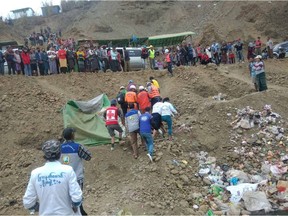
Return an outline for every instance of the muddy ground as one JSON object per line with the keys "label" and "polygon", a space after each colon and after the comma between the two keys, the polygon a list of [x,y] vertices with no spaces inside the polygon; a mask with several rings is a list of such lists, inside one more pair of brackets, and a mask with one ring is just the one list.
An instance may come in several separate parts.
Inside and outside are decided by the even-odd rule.
{"label": "muddy ground", "polygon": [[[266,65],[268,92],[255,92],[249,77],[247,63],[230,65],[213,66],[182,67],[175,69],[175,77],[168,77],[165,71],[143,71],[124,73],[76,73],[43,77],[6,76],[0,78],[0,126],[1,134],[0,143],[1,147],[0,156],[0,214],[27,214],[22,205],[22,197],[26,188],[31,170],[44,163],[40,149],[41,143],[47,139],[60,137],[63,127],[61,108],[69,99],[87,100],[105,92],[110,98],[115,97],[120,86],[125,85],[132,79],[138,84],[145,84],[151,74],[161,83],[161,97],[169,96],[171,101],[180,112],[180,116],[174,120],[174,141],[156,140],[155,147],[156,163],[150,164],[143,148],[140,148],[140,156],[137,160],[133,159],[128,141],[124,146],[116,146],[115,151],[111,152],[109,146],[88,147],[93,154],[93,159],[85,164],[85,200],[84,205],[88,214],[115,214],[121,209],[125,209],[136,215],[152,214],[158,215],[169,214],[205,214],[210,207],[204,198],[200,204],[196,202],[195,197],[198,192],[204,196],[208,195],[208,186],[195,175],[198,169],[198,163],[194,154],[202,150],[216,157],[220,163],[225,163],[235,167],[239,166],[240,156],[232,152],[234,147],[241,144],[231,142],[231,117],[226,113],[236,114],[236,109],[251,106],[259,110],[266,104],[271,104],[274,111],[278,113],[287,121],[288,113],[287,105],[288,99],[288,60],[267,60]],[[212,98],[219,93],[226,95],[226,101],[217,101]],[[177,167],[172,161],[186,160],[188,164],[181,164]],[[198,210],[193,209],[194,204],[200,205]],[[258,163],[251,158],[251,163]]]}

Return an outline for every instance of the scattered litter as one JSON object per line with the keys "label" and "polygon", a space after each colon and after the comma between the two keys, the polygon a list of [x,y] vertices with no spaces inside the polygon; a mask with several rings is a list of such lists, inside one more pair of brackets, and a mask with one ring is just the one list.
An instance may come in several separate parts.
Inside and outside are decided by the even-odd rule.
{"label": "scattered litter", "polygon": [[246,209],[249,211],[254,211],[265,210],[265,212],[268,212],[272,210],[272,207],[267,198],[265,193],[261,191],[252,192],[250,191],[246,191],[243,195],[242,199],[244,200],[244,204]]}

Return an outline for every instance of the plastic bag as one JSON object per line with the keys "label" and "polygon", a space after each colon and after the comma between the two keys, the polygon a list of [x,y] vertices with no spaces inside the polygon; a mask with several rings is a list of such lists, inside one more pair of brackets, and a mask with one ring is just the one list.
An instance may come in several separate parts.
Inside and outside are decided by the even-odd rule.
{"label": "plastic bag", "polygon": [[264,212],[269,212],[272,208],[272,207],[267,198],[265,193],[261,191],[254,192],[250,191],[248,191],[244,193],[242,198],[244,201],[245,208],[249,211],[258,211],[263,209],[266,211]]}
{"label": "plastic bag", "polygon": [[251,191],[256,191],[258,184],[243,183],[233,186],[229,186],[225,188],[229,191],[230,191],[231,195],[230,201],[234,203],[238,203],[241,199],[243,195],[244,192]]}
{"label": "plastic bag", "polygon": [[238,178],[240,183],[246,183],[250,182],[248,175],[244,172],[239,170],[230,170],[226,173],[228,178],[238,177],[236,178]]}

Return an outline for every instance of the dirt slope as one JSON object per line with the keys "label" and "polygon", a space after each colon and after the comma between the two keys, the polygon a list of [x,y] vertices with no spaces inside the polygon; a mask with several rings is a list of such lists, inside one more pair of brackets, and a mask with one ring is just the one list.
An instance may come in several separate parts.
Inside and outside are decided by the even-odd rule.
{"label": "dirt slope", "polygon": [[[200,203],[193,198],[196,191],[204,195],[208,193],[208,187],[196,177],[198,163],[195,159],[195,153],[203,150],[218,158],[222,163],[226,163],[232,166],[237,166],[241,158],[233,153],[233,147],[240,145],[230,142],[231,133],[230,118],[227,113],[235,114],[235,109],[250,106],[260,109],[266,104],[271,104],[274,111],[280,114],[286,121],[288,116],[287,105],[288,98],[287,61],[279,61],[275,60],[266,62],[269,91],[262,93],[255,93],[249,78],[246,64],[238,64],[218,67],[216,71],[214,67],[176,68],[174,77],[168,77],[165,72],[149,71],[141,72],[119,73],[81,74],[77,73],[45,77],[35,77],[9,76],[1,77],[0,88],[0,124],[1,136],[0,143],[1,147],[0,156],[0,214],[27,214],[22,205],[22,198],[32,169],[44,163],[39,146],[44,140],[57,137],[61,134],[63,123],[61,113],[61,109],[67,100],[71,99],[88,100],[104,92],[111,98],[115,96],[119,86],[124,85],[132,78],[137,84],[145,84],[150,75],[154,75],[160,82],[162,97],[168,96],[182,115],[174,121],[175,140],[171,142],[164,140],[157,140],[155,145],[157,162],[150,164],[143,148],[140,149],[140,158],[136,160],[132,158],[131,151],[128,143],[123,146],[117,146],[115,151],[111,152],[109,146],[89,147],[93,154],[93,159],[86,164],[85,207],[90,214],[113,214],[124,208],[135,214],[205,214],[209,206],[205,200]],[[227,94],[227,101],[216,101],[211,98],[219,93]],[[188,166],[182,163],[178,166],[173,163],[174,159],[178,161],[187,160]],[[194,211],[192,206],[197,203],[200,207],[200,211]]]}
{"label": "dirt slope", "polygon": [[42,17],[26,18],[15,21],[15,27],[19,32],[27,35],[34,31],[39,32],[40,26],[44,27],[49,26],[55,31],[62,29],[64,37],[74,37],[78,39],[99,39],[127,38],[134,34],[140,37],[170,33],[174,33],[186,31],[194,31],[198,34],[193,39],[204,42],[210,42],[215,39],[220,41],[225,40],[234,40],[240,37],[244,40],[254,39],[258,36],[262,36],[264,41],[267,36],[271,36],[276,41],[281,41],[287,38],[288,28],[283,17],[287,15],[288,3],[275,1],[271,2],[265,1],[202,1],[114,1],[90,1],[82,4],[76,8],[64,13],[46,18]]}

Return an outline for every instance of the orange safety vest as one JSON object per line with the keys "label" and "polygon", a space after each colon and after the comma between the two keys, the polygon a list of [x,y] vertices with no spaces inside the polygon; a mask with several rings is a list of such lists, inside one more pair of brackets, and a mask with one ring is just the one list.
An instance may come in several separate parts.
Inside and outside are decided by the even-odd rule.
{"label": "orange safety vest", "polygon": [[149,96],[151,99],[155,97],[159,97],[160,95],[158,88],[153,85],[151,85],[151,93],[150,91]]}
{"label": "orange safety vest", "polygon": [[149,96],[148,92],[144,91],[140,91],[137,96],[137,101],[139,105],[139,109],[143,111],[145,111],[143,110],[147,107],[150,107],[151,105],[149,98]]}
{"label": "orange safety vest", "polygon": [[125,95],[125,102],[130,103],[136,103],[137,101],[137,97],[136,93],[132,91],[128,91]]}

